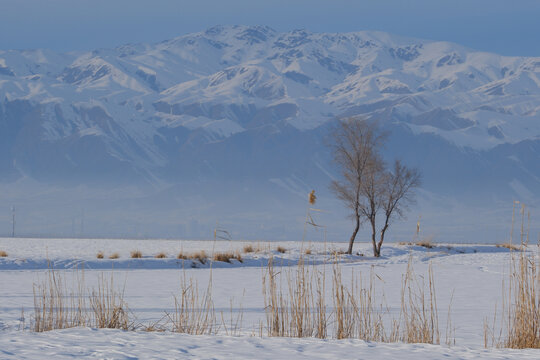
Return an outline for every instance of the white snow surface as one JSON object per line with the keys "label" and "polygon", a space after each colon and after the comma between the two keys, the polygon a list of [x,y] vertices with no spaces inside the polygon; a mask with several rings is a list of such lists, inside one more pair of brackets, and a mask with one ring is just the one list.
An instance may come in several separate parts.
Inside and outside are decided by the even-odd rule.
{"label": "white snow surface", "polygon": [[[449,307],[455,345],[439,345],[367,342],[359,340],[347,340],[303,338],[273,338],[259,335],[259,325],[265,320],[261,281],[263,270],[271,256],[283,277],[294,268],[307,247],[313,251],[304,260],[325,274],[330,284],[333,256],[328,254],[334,250],[345,250],[347,243],[257,242],[224,241],[76,239],[20,239],[2,238],[0,248],[9,254],[0,261],[0,359],[96,358],[105,359],[178,359],[188,358],[207,359],[350,359],[539,359],[540,350],[483,349],[483,328],[485,319],[492,319],[496,305],[500,305],[502,280],[507,278],[511,254],[508,250],[490,245],[464,245],[436,244],[432,249],[391,243],[383,245],[382,258],[370,257],[371,245],[359,242],[355,245],[355,255],[339,257],[345,285],[351,282],[351,276],[365,278],[373,268],[381,301],[394,314],[399,311],[401,279],[411,256],[417,276],[425,276],[430,262],[433,267],[442,344],[445,340],[446,321]],[[33,308],[33,285],[44,279],[50,266],[63,273],[69,280],[74,268],[81,267],[84,262],[86,285],[95,284],[100,274],[114,274],[115,281],[125,289],[125,299],[137,322],[148,323],[158,320],[174,308],[173,296],[180,291],[180,280],[184,277],[196,280],[201,288],[205,288],[211,278],[214,304],[217,314],[223,312],[226,324],[231,312],[244,315],[238,333],[231,337],[222,329],[217,335],[193,336],[166,331],[158,333],[82,328],[65,329],[36,334],[29,330]],[[186,253],[205,250],[209,256],[216,251],[240,250],[249,243],[261,251],[242,255],[244,261],[231,263],[179,261],[175,257],[179,251]],[[103,251],[105,256],[117,251],[121,258],[114,260],[96,259],[97,251]],[[143,253],[143,259],[130,259],[129,252],[138,249]],[[25,330],[21,330],[21,308],[24,308]],[[164,259],[152,258],[160,251],[169,255]],[[284,255],[276,251],[278,245],[288,249]],[[332,301],[329,297],[327,303],[331,314]],[[332,285],[327,285],[328,296]]]}

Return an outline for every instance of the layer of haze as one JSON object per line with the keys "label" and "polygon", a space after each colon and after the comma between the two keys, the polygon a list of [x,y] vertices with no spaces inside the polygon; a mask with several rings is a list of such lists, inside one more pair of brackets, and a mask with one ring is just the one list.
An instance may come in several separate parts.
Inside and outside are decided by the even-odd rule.
{"label": "layer of haze", "polygon": [[379,1],[323,0],[267,1],[239,0],[200,0],[196,1],[168,0],[0,0],[0,49],[48,48],[59,51],[86,50],[103,47],[112,47],[127,43],[156,42],[192,32],[200,31],[217,24],[267,25],[279,31],[285,31],[302,28],[315,32],[349,32],[363,30],[379,30],[410,37],[450,41],[476,49],[505,55],[540,56],[540,43],[537,38],[540,31],[540,1],[534,0],[509,1],[505,0],[391,0]]}

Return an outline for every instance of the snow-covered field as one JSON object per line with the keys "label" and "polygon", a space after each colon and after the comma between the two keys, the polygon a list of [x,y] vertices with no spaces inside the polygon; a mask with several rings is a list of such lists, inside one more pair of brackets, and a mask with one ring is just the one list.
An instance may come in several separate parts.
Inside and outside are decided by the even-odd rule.
{"label": "snow-covered field", "polygon": [[[399,312],[401,282],[411,255],[417,276],[426,275],[429,263],[433,264],[441,338],[441,344],[445,344],[447,328],[451,329],[453,346],[397,343],[372,343],[359,340],[347,340],[303,338],[272,338],[259,335],[260,325],[265,323],[262,277],[269,258],[273,256],[277,271],[285,273],[296,264],[307,247],[312,253],[304,257],[319,270],[328,272],[327,293],[331,292],[332,251],[346,249],[345,243],[323,243],[304,244],[292,242],[250,242],[260,252],[242,253],[243,261],[201,263],[189,260],[177,260],[176,256],[180,251],[187,253],[204,250],[209,254],[220,251],[241,251],[247,242],[214,241],[23,239],[0,239],[0,249],[9,255],[0,259],[0,359],[70,358],[74,357],[127,359],[144,358],[259,359],[334,358],[489,359],[539,359],[540,350],[484,349],[484,319],[492,321],[496,305],[500,305],[502,280],[508,275],[510,256],[509,250],[489,245],[438,245],[432,249],[388,243],[384,245],[381,259],[372,259],[369,244],[359,242],[354,249],[360,254],[340,257],[344,283],[350,282],[351,277],[365,277],[374,270],[381,300],[393,313]],[[173,296],[179,294],[181,278],[196,279],[202,289],[212,280],[212,292],[215,309],[226,326],[232,316],[243,315],[238,332],[231,337],[222,325],[218,335],[197,336],[165,332],[128,331],[78,328],[39,333],[29,331],[33,310],[33,284],[45,279],[48,265],[64,272],[68,278],[83,262],[85,270],[85,283],[90,286],[96,283],[99,274],[114,274],[115,282],[125,289],[125,299],[139,324],[147,324],[160,319],[174,308]],[[143,253],[143,259],[132,259],[128,256],[133,249]],[[153,258],[158,252],[165,252],[168,257],[164,259]],[[26,331],[20,331],[23,307]],[[97,251],[103,251],[105,259],[96,259]],[[327,303],[331,320],[332,302],[330,298]],[[277,245],[288,250],[283,254],[277,251]],[[107,259],[117,251],[119,259]],[[447,318],[451,318],[451,326],[447,327]]]}

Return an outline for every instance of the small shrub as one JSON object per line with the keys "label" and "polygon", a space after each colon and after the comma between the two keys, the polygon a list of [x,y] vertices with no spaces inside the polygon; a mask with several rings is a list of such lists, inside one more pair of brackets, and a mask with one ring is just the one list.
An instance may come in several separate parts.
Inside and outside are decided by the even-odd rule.
{"label": "small shrub", "polygon": [[203,264],[205,264],[207,259],[207,256],[204,250],[201,251],[193,253],[188,253],[180,252],[176,257],[177,259],[182,260],[196,260]]}
{"label": "small shrub", "polygon": [[504,243],[502,244],[497,244],[496,247],[499,248],[506,248],[513,251],[519,251],[520,249],[520,247],[516,245],[509,243]]}
{"label": "small shrub", "polygon": [[138,250],[135,250],[130,253],[131,258],[142,258],[142,252]]}
{"label": "small shrub", "polygon": [[408,245],[409,246],[414,244],[412,242],[408,242],[402,241],[397,244],[400,245],[404,246]]}
{"label": "small shrub", "polygon": [[430,249],[434,247],[434,246],[431,241],[432,240],[424,240],[417,242],[415,245],[423,247]]}
{"label": "small shrub", "polygon": [[225,252],[221,253],[215,253],[213,257],[213,261],[218,261],[230,263],[232,259],[239,260],[237,261],[242,262],[242,258],[240,254],[238,253],[228,252]]}
{"label": "small shrub", "polygon": [[0,257],[7,257],[8,255],[8,253],[6,251],[2,250],[0,250]]}
{"label": "small shrub", "polygon": [[155,258],[162,259],[167,257],[167,254],[163,252],[161,252],[157,254],[156,253]]}
{"label": "small shrub", "polygon": [[287,249],[281,246],[278,246],[276,250],[280,253],[284,253],[288,250]]}
{"label": "small shrub", "polygon": [[194,260],[198,260],[200,263],[205,264],[207,260],[208,257],[205,251],[203,250],[200,251],[195,253],[194,253],[189,256],[190,259]]}
{"label": "small shrub", "polygon": [[112,254],[109,256],[109,259],[118,259],[120,257],[118,253],[116,252]]}
{"label": "small shrub", "polygon": [[103,259],[105,257],[103,252],[101,251],[99,251],[96,256],[97,259]]}

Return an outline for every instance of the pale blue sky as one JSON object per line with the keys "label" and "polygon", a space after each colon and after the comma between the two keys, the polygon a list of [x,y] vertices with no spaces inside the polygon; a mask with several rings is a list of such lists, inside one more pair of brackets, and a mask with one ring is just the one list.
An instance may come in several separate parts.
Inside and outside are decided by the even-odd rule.
{"label": "pale blue sky", "polygon": [[344,32],[364,30],[379,30],[401,35],[430,39],[452,41],[472,48],[509,55],[540,56],[540,0],[371,0],[365,1],[355,0],[264,0],[97,0],[0,0],[0,49],[49,48],[59,51],[90,49],[101,47],[112,47],[126,43],[147,42],[156,42],[191,32],[201,31],[214,25],[244,24],[249,25],[267,25],[281,31],[303,28],[315,32]]}

